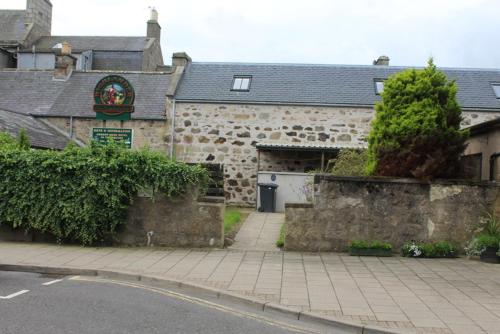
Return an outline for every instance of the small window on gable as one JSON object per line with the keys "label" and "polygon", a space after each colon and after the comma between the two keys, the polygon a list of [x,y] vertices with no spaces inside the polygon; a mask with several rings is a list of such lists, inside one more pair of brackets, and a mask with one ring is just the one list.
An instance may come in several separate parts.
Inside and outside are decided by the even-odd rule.
{"label": "small window on gable", "polygon": [[500,99],[500,83],[493,83],[492,86],[493,89],[496,96],[496,97]]}
{"label": "small window on gable", "polygon": [[376,95],[381,95],[384,89],[384,81],[381,79],[375,79],[374,84],[375,82],[375,91]]}
{"label": "small window on gable", "polygon": [[234,76],[232,88],[231,90],[236,91],[249,91],[252,77],[250,76]]}

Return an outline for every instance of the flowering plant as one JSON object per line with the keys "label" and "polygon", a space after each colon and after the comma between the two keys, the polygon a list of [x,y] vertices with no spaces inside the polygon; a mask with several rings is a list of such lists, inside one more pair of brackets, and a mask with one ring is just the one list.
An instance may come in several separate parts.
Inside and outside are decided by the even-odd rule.
{"label": "flowering plant", "polygon": [[412,242],[404,244],[402,249],[403,251],[403,255],[409,257],[418,257],[422,256],[423,252],[420,246],[413,241]]}

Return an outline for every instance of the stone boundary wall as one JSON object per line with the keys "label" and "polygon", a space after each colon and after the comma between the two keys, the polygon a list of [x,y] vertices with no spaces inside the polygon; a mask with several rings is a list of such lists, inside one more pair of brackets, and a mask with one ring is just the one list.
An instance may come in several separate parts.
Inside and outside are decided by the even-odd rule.
{"label": "stone boundary wall", "polygon": [[476,229],[482,215],[488,210],[500,215],[500,184],[492,182],[442,181],[428,183],[407,179],[339,177],[328,175],[315,175],[316,190],[314,203],[287,203],[285,207],[285,221],[286,227],[285,250],[304,251],[345,251],[350,241],[356,239],[379,240],[392,243],[396,250],[405,242],[410,240],[429,241],[450,241],[462,247],[467,243]]}
{"label": "stone boundary wall", "polygon": [[162,194],[156,195],[154,199],[147,197],[137,197],[128,210],[127,223],[123,225],[123,230],[119,232],[117,243],[121,245],[138,246],[195,247],[223,247],[224,241],[224,220],[225,202],[223,197],[206,197],[196,198],[196,192],[187,192],[184,196],[176,198],[169,198]]}
{"label": "stone boundary wall", "polygon": [[[168,198],[162,194],[155,195],[154,201],[151,197],[137,197],[129,208],[126,223],[121,226],[115,241],[115,245],[132,246],[195,247],[223,247],[224,239],[224,218],[225,202],[223,197],[206,197],[196,198],[196,192],[188,192],[184,197]],[[22,230],[15,230],[7,226],[0,225],[0,241],[44,242],[53,243],[58,242],[54,236],[35,232],[26,233]]]}

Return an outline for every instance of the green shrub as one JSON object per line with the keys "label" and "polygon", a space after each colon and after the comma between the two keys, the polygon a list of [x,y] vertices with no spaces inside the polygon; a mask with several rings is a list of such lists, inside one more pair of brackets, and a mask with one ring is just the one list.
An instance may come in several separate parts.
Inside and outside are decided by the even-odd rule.
{"label": "green shrub", "polygon": [[18,143],[10,134],[4,132],[0,132],[0,150],[10,150],[19,148]]}
{"label": "green shrub", "polygon": [[285,236],[286,232],[285,228],[285,224],[283,224],[280,229],[279,239],[276,242],[276,246],[280,248],[284,247],[285,243]]}
{"label": "green shrub", "polygon": [[402,255],[406,257],[423,257],[427,258],[446,257],[454,257],[457,255],[457,251],[456,247],[452,244],[446,241],[441,241],[439,242],[430,243],[418,242],[409,242],[405,243],[402,247]]}
{"label": "green shrub", "polygon": [[367,173],[384,176],[411,177],[422,179],[428,179],[451,176],[456,172],[459,165],[459,159],[465,147],[465,141],[469,132],[460,129],[460,124],[462,119],[461,110],[456,99],[457,88],[454,82],[448,81],[444,73],[438,70],[430,58],[427,68],[421,70],[411,69],[398,73],[388,78],[385,83],[381,102],[375,105],[376,115],[368,138],[369,146],[367,169]]}
{"label": "green shrub", "polygon": [[438,257],[447,257],[451,254],[456,254],[457,250],[457,248],[452,244],[448,242],[444,241],[442,241],[434,243],[434,248],[435,256]]}
{"label": "green shrub", "polygon": [[485,248],[488,247],[494,247],[498,248],[500,240],[498,236],[491,235],[489,234],[483,233],[476,236],[476,237],[479,247]]}
{"label": "green shrub", "polygon": [[390,243],[378,241],[378,240],[373,241],[357,240],[353,240],[350,244],[350,248],[363,249],[373,249],[388,250],[392,250],[392,246]]}
{"label": "green shrub", "polygon": [[137,151],[128,150],[115,144],[104,146],[92,143],[88,148],[71,147],[63,151],[7,149],[0,150],[0,223],[21,229],[38,231],[52,234],[62,241],[80,242],[85,245],[112,239],[119,225],[124,223],[128,207],[139,190],[149,189],[155,192],[160,191],[169,196],[175,196],[192,187],[204,188],[208,180],[208,176],[205,170],[199,166],[190,166],[170,160],[163,154],[145,149]]}
{"label": "green shrub", "polygon": [[366,150],[348,149],[342,149],[336,159],[332,160],[334,164],[330,171],[330,173],[336,176],[362,176],[366,175],[366,166],[368,155]]}

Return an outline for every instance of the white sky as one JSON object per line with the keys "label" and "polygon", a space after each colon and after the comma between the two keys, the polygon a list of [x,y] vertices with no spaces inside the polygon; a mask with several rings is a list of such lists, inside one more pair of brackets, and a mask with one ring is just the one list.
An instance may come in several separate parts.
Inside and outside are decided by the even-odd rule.
{"label": "white sky", "polygon": [[[196,61],[276,62],[294,63],[369,64],[381,54],[387,54],[391,59],[391,65],[424,65],[428,57],[433,56],[438,66],[457,67],[487,67],[500,68],[500,0],[254,0],[77,0],[53,0],[53,35],[145,35],[150,6],[155,6],[159,12],[159,21],[162,27],[162,46],[165,59],[169,64],[172,52],[185,51]],[[0,0],[0,9],[21,9],[25,7],[25,0]]]}

